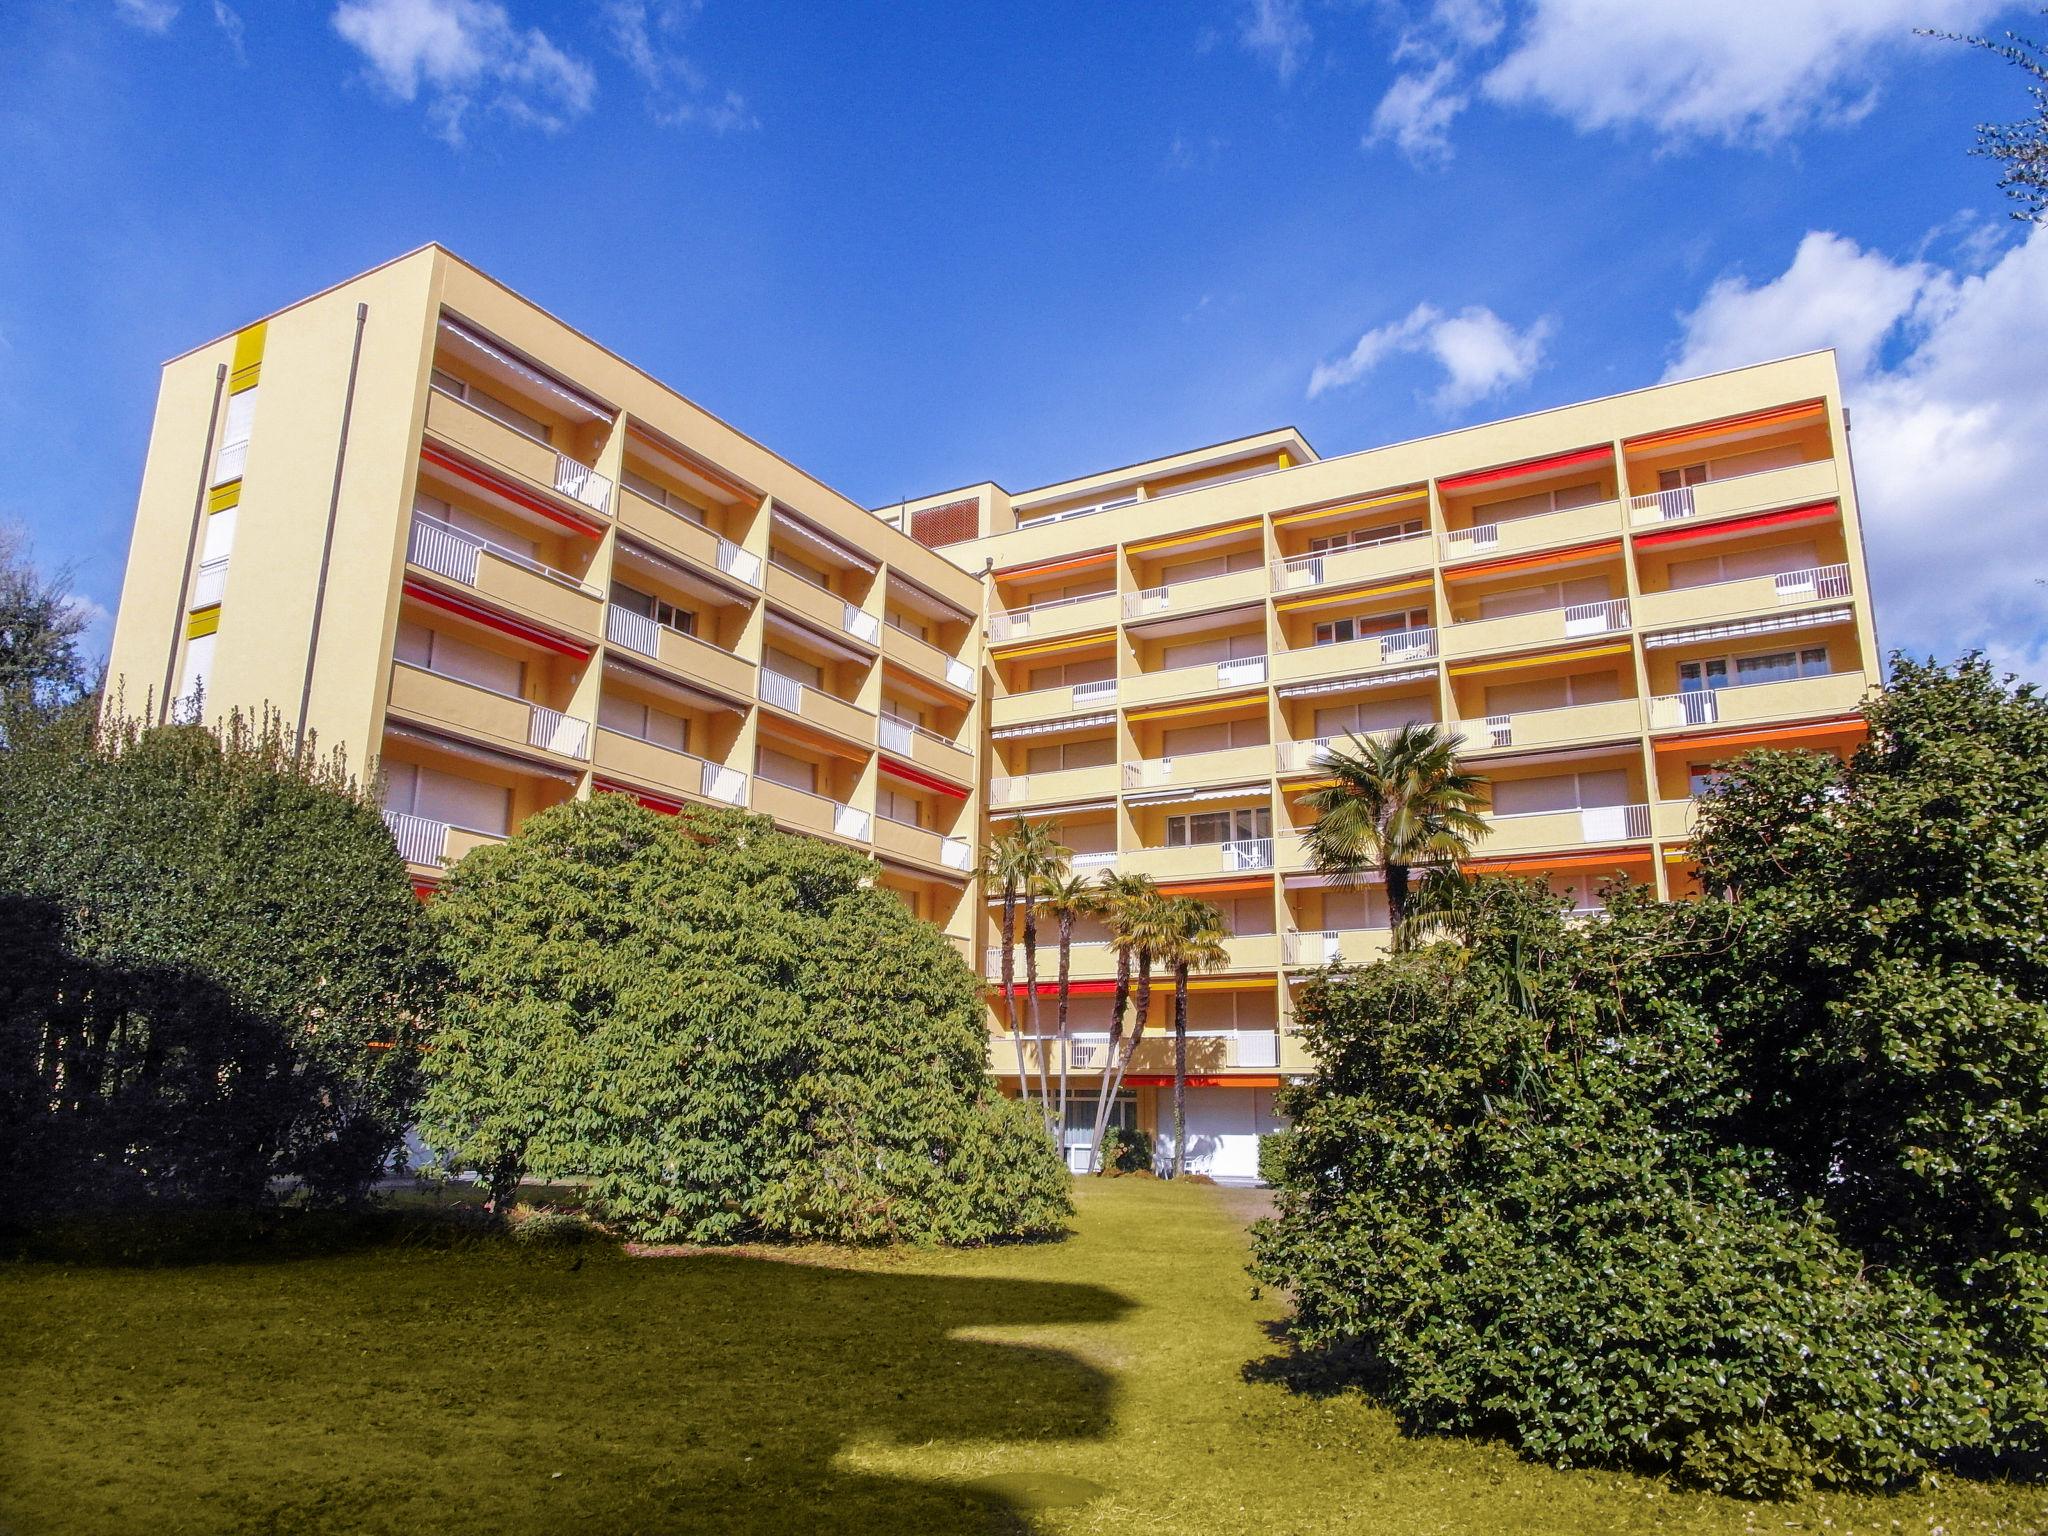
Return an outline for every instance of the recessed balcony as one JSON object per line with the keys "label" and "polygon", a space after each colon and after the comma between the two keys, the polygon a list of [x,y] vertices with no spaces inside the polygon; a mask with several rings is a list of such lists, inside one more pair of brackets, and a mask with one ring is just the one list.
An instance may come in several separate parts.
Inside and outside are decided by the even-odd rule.
{"label": "recessed balcony", "polygon": [[1273,767],[1273,747],[1267,743],[1133,760],[1122,764],[1122,788],[1132,790],[1187,784],[1211,783],[1267,776]]}
{"label": "recessed balcony", "polygon": [[701,569],[715,572],[757,589],[762,585],[762,562],[759,556],[718,535],[704,525],[628,490],[621,495],[619,503],[619,526],[642,537],[655,546],[695,563]]}
{"label": "recessed balcony", "polygon": [[632,610],[610,603],[605,610],[606,638],[610,645],[659,662],[691,681],[746,696],[754,693],[756,668],[730,652]]}
{"label": "recessed balcony", "polygon": [[1123,615],[1127,623],[1170,614],[1177,615],[1204,611],[1213,608],[1263,600],[1269,580],[1262,567],[1252,567],[1126,593],[1123,597]]}
{"label": "recessed balcony", "polygon": [[753,784],[751,800],[753,810],[770,816],[783,826],[801,831],[865,844],[871,841],[873,819],[867,811],[756,775]]}
{"label": "recessed balcony", "polygon": [[748,803],[748,774],[634,735],[599,726],[593,736],[593,764],[600,774],[610,773],[657,790],[668,790],[728,805],[743,806]]}
{"label": "recessed balcony", "polygon": [[1841,490],[1835,462],[1824,459],[1796,465],[1712,480],[1693,485],[1635,495],[1630,500],[1630,522],[1639,527],[1689,519],[1707,520],[1779,506],[1837,498]]}
{"label": "recessed balcony", "polygon": [[878,741],[881,749],[919,766],[928,768],[959,783],[972,783],[974,768],[974,755],[948,737],[911,722],[884,714],[879,720]]}
{"label": "recessed balcony", "polygon": [[1283,593],[1362,583],[1415,571],[1426,571],[1430,564],[1429,534],[1424,530],[1374,542],[1275,560],[1270,565],[1270,583],[1272,592]]}
{"label": "recessed balcony", "polygon": [[1454,622],[1443,630],[1443,654],[1448,657],[1475,656],[1573,639],[1625,632],[1630,628],[1630,607],[1627,599],[1611,599],[1516,614]]}
{"label": "recessed balcony", "polygon": [[1642,725],[1642,711],[1638,699],[1632,698],[1495,714],[1458,722],[1467,750],[1478,752],[1501,749],[1576,745],[1638,735]]}
{"label": "recessed balcony", "polygon": [[1114,707],[1120,697],[1118,680],[1109,679],[1011,693],[991,700],[990,713],[991,727],[998,728],[1071,716],[1095,714]]}
{"label": "recessed balcony", "polygon": [[1346,642],[1298,647],[1277,653],[1270,658],[1273,681],[1282,682],[1366,672],[1376,669],[1431,664],[1439,653],[1439,631],[1432,627],[1396,631]]}
{"label": "recessed balcony", "polygon": [[1121,703],[1132,705],[1260,686],[1268,679],[1268,658],[1262,654],[1136,674],[1119,679],[1117,697]]}
{"label": "recessed balcony", "polygon": [[407,865],[435,872],[453,864],[473,848],[506,841],[502,836],[478,831],[428,817],[386,809],[382,814]]}
{"label": "recessed balcony", "polygon": [[1650,699],[1650,726],[1653,731],[1685,729],[1720,724],[1750,724],[1854,712],[1861,705],[1867,686],[1865,674],[1858,670],[1761,683],[1741,684],[1657,696]]}
{"label": "recessed balcony", "polygon": [[1102,627],[1115,622],[1119,611],[1118,595],[1112,591],[1054,599],[1014,608],[991,610],[988,626],[988,637],[993,644],[1023,638],[1047,638]]}
{"label": "recessed balcony", "polygon": [[612,482],[592,467],[478,409],[437,386],[429,391],[426,433],[470,455],[516,474],[524,481],[603,515],[612,501]]}
{"label": "recessed balcony", "polygon": [[925,678],[942,684],[955,692],[972,696],[977,692],[977,677],[973,666],[891,623],[880,627],[879,645],[883,655]]}
{"label": "recessed balcony", "polygon": [[464,735],[507,745],[537,748],[561,757],[581,760],[589,756],[590,722],[534,702],[444,673],[397,661],[392,672],[388,707],[402,715],[435,724]]}
{"label": "recessed balcony", "polygon": [[876,816],[872,822],[873,842],[877,852],[893,854],[964,876],[973,867],[973,849],[967,841],[885,816]]}
{"label": "recessed balcony", "polygon": [[1852,596],[1851,571],[1846,562],[1640,594],[1636,601],[1639,624],[1645,629],[1783,609]]}
{"label": "recessed balcony", "polygon": [[1648,840],[1652,817],[1648,804],[1627,804],[1508,815],[1486,815],[1490,833],[1475,843],[1475,853],[1485,856],[1507,853],[1556,850]]}
{"label": "recessed balcony", "polygon": [[1155,847],[1127,850],[1119,855],[1118,866],[1120,872],[1146,874],[1157,880],[1179,879],[1217,873],[1260,872],[1274,868],[1274,839],[1266,837],[1175,847]]}
{"label": "recessed balcony", "polygon": [[865,746],[874,746],[877,737],[876,716],[836,696],[798,680],[764,667],[757,673],[757,695],[764,704],[805,720]]}
{"label": "recessed balcony", "polygon": [[599,591],[574,575],[546,566],[514,550],[416,512],[410,527],[407,558],[411,565],[467,587],[509,608],[574,634],[595,636],[602,601]]}
{"label": "recessed balcony", "polygon": [[1382,959],[1391,953],[1392,935],[1389,927],[1290,931],[1283,936],[1283,963],[1290,967],[1312,967],[1336,964],[1359,965]]}
{"label": "recessed balcony", "polygon": [[873,648],[879,647],[881,626],[878,617],[771,559],[764,574],[763,589],[771,601],[825,629],[838,631],[862,646]]}
{"label": "recessed balcony", "polygon": [[1113,762],[1098,765],[994,777],[990,783],[989,801],[993,808],[1091,798],[1114,798],[1121,784],[1121,766]]}
{"label": "recessed balcony", "polygon": [[1473,559],[1533,551],[1617,535],[1623,522],[1620,502],[1609,500],[1582,506],[1454,528],[1441,535],[1442,560],[1447,564]]}

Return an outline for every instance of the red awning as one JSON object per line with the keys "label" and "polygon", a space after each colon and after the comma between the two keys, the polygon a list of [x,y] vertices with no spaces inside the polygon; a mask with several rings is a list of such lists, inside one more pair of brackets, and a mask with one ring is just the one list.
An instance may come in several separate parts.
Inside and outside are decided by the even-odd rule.
{"label": "red awning", "polygon": [[[1073,997],[1090,996],[1112,996],[1115,986],[1114,980],[1077,980],[1070,983],[1069,995]],[[1019,996],[1027,996],[1030,990],[1024,983],[1021,948],[1017,955],[1015,989]],[[1041,980],[1036,991],[1041,998],[1057,997],[1057,981],[1049,982]],[[989,990],[1000,997],[1002,990],[1000,980],[989,982]],[[1047,958],[1041,955],[1041,965]]]}
{"label": "red awning", "polygon": [[1443,494],[1456,494],[1507,481],[1524,479],[1598,465],[1613,465],[1613,448],[1603,445],[1538,459],[1511,464],[1440,479],[1439,488]]}
{"label": "red awning", "polygon": [[584,518],[531,493],[513,483],[481,467],[436,448],[422,446],[421,459],[449,474],[485,488],[493,494],[592,539],[602,537],[605,525]]}
{"label": "red awning", "polygon": [[570,640],[545,629],[408,578],[403,585],[404,595],[424,603],[459,615],[487,627],[561,654],[584,660],[590,657],[593,647]]}
{"label": "red awning", "polygon": [[1637,548],[1656,546],[1782,527],[1824,520],[1836,516],[1837,503],[1831,500],[1766,513],[1705,523],[1701,525],[1642,535],[1635,538]]}
{"label": "red awning", "polygon": [[684,802],[601,779],[593,779],[593,789],[600,792],[624,795],[635,800],[645,808],[664,815],[678,815],[687,807]]}
{"label": "red awning", "polygon": [[879,759],[881,769],[895,777],[918,786],[956,799],[965,800],[968,796],[967,791],[947,781],[884,755]]}
{"label": "red awning", "polygon": [[[1274,1088],[1280,1086],[1282,1079],[1277,1075],[1196,1076],[1191,1074],[1185,1079],[1188,1087],[1215,1088]],[[1127,1074],[1123,1081],[1125,1086],[1169,1087],[1175,1082],[1171,1074]]]}

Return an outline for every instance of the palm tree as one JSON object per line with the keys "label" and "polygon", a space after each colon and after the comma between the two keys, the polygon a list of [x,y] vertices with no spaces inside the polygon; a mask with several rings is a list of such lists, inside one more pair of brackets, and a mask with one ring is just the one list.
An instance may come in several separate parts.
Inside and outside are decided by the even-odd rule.
{"label": "palm tree", "polygon": [[1305,839],[1314,867],[1352,885],[1373,869],[1384,874],[1394,945],[1402,947],[1412,870],[1451,866],[1469,855],[1474,840],[1490,830],[1479,812],[1486,785],[1485,777],[1460,770],[1456,760],[1462,737],[1433,723],[1412,722],[1390,735],[1367,737],[1348,732],[1349,748],[1329,747],[1317,764],[1335,781],[1306,794],[1302,801],[1318,814]]}
{"label": "palm tree", "polygon": [[1164,902],[1163,925],[1165,935],[1160,958],[1171,967],[1174,984],[1174,1151],[1171,1177],[1178,1178],[1184,1173],[1186,1142],[1185,1115],[1187,1064],[1186,1018],[1190,971],[1215,970],[1227,965],[1229,957],[1222,941],[1228,936],[1221,911],[1211,903],[1184,896]]}
{"label": "palm tree", "polygon": [[1072,936],[1077,921],[1100,914],[1103,900],[1099,889],[1085,877],[1068,872],[1044,881],[1039,904],[1057,923],[1056,1033],[1060,1041],[1060,1063],[1057,1120],[1061,1155],[1065,1160],[1069,1091],[1068,1068],[1068,1042]]}
{"label": "palm tree", "polygon": [[983,867],[978,873],[984,882],[997,885],[1001,888],[1000,945],[1000,982],[1005,1026],[1012,1039],[1016,1055],[1019,1097],[1029,1100],[1028,1079],[1021,1035],[1018,1030],[1015,1009],[1015,978],[1014,947],[1016,902],[1022,871],[1017,849],[1012,838],[1006,834],[995,839],[988,847]]}
{"label": "palm tree", "polygon": [[1014,845],[1023,911],[1023,947],[1026,982],[1026,1003],[1031,1036],[1037,1044],[1041,1106],[1047,1118],[1048,1135],[1053,1135],[1049,1068],[1040,1018],[1037,961],[1037,902],[1045,881],[1066,874],[1072,850],[1057,840],[1053,823],[1018,818],[1007,837]]}
{"label": "palm tree", "polygon": [[1116,973],[1109,1035],[1092,1132],[1088,1172],[1098,1171],[1100,1148],[1113,1096],[1111,1089],[1112,1071],[1117,1060],[1131,989],[1132,958],[1131,923],[1138,911],[1159,898],[1153,879],[1141,874],[1121,875],[1105,870],[1098,886],[1099,898],[1110,925],[1112,943],[1116,957]]}
{"label": "palm tree", "polygon": [[1115,1060],[1114,1079],[1106,1077],[1102,1102],[1098,1107],[1095,1152],[1091,1154],[1091,1166],[1099,1165],[1099,1150],[1109,1110],[1145,1032],[1152,1000],[1152,970],[1156,959],[1171,942],[1172,934],[1167,915],[1171,902],[1155,893],[1133,905],[1121,918],[1121,938],[1137,961],[1133,994],[1136,1006],[1133,1030],[1125,1042],[1121,1057]]}

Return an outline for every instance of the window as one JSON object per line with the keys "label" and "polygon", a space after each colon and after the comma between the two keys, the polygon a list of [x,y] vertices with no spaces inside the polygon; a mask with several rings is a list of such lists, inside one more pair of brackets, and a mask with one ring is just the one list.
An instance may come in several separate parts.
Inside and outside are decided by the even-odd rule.
{"label": "window", "polygon": [[1257,718],[1218,722],[1167,729],[1162,734],[1161,756],[1169,757],[1224,750],[1229,748],[1265,745],[1270,741],[1267,719],[1262,716]]}
{"label": "window", "polygon": [[1329,888],[1322,893],[1321,927],[1335,931],[1387,928],[1391,922],[1383,885],[1372,885],[1349,890]]}
{"label": "window", "polygon": [[211,482],[217,486],[242,477],[260,387],[253,387],[230,395]]}
{"label": "window", "polygon": [[597,722],[606,729],[681,753],[689,749],[689,721],[684,717],[637,700],[607,694],[600,699]]}
{"label": "window", "polygon": [[1075,768],[1104,766],[1115,762],[1115,743],[1110,737],[1035,745],[1027,749],[1024,772],[1043,773]]}
{"label": "window", "polygon": [[914,827],[925,827],[927,812],[925,805],[914,797],[896,790],[883,787],[878,789],[877,814],[884,819]]}
{"label": "window", "polygon": [[1275,930],[1273,901],[1269,895],[1253,895],[1220,899],[1216,904],[1224,915],[1224,926],[1231,936],[1249,937],[1271,935]]}
{"label": "window", "polygon": [[1271,837],[1271,807],[1260,806],[1172,815],[1167,818],[1167,847],[1203,846]]}
{"label": "window", "polygon": [[772,783],[812,793],[817,793],[818,765],[764,745],[757,748],[756,771],[758,777]]}
{"label": "window", "polygon": [[1435,718],[1435,707],[1430,701],[1414,698],[1404,699],[1365,699],[1350,703],[1317,708],[1314,713],[1313,733],[1316,738],[1336,737],[1351,732],[1363,733],[1397,729],[1414,722],[1431,723]]}
{"label": "window", "polygon": [[790,680],[804,684],[814,689],[823,691],[823,668],[772,645],[764,646],[763,664],[766,669]]}
{"label": "window", "polygon": [[706,522],[704,513],[679,493],[672,491],[629,467],[621,470],[621,483],[637,494],[701,526]]}
{"label": "window", "polygon": [[929,641],[930,632],[928,627],[918,615],[889,605],[884,611],[884,622],[892,628],[922,640]]}
{"label": "window", "polygon": [[1310,537],[1307,550],[1311,554],[1329,553],[1349,548],[1360,548],[1380,545],[1419,536],[1424,532],[1423,519],[1411,518],[1400,522]]}
{"label": "window", "polygon": [[1606,498],[1599,482],[1588,482],[1478,505],[1473,508],[1472,519],[1474,527],[1484,526],[1596,504]]}
{"label": "window", "polygon": [[1729,779],[1725,770],[1697,765],[1688,765],[1688,793],[1695,798],[1702,798],[1716,793]]}
{"label": "window", "polygon": [[1830,671],[1828,650],[1825,645],[1791,650],[1753,653],[1744,656],[1706,658],[1681,662],[1678,669],[1681,693],[1715,690],[1731,685],[1731,660],[1734,685],[1738,686],[1828,675]]}
{"label": "window", "polygon": [[524,696],[525,662],[407,618],[400,621],[393,652],[397,661],[513,697]]}
{"label": "window", "polygon": [[924,726],[926,717],[924,711],[919,707],[885,696],[882,701],[881,712],[883,717],[900,721],[915,726]]}
{"label": "window", "polygon": [[1492,784],[1492,811],[1499,816],[1538,814],[1630,804],[1629,776],[1626,770],[1610,769],[1518,779],[1499,779]]}
{"label": "window", "polygon": [[1111,680],[1115,676],[1113,659],[1108,657],[1032,668],[1026,675],[1024,691],[1034,691],[1051,688]]}
{"label": "window", "polygon": [[521,410],[491,393],[452,374],[436,368],[431,378],[434,386],[513,430],[546,444],[552,443],[552,428],[546,423]]}
{"label": "window", "polygon": [[787,548],[777,547],[771,550],[770,563],[814,586],[830,590],[829,576],[824,570],[788,552]]}
{"label": "window", "polygon": [[213,666],[217,634],[209,633],[187,639],[183,672],[179,690],[179,699],[190,700],[196,695],[203,697]]}
{"label": "window", "polygon": [[1194,581],[1255,568],[1263,564],[1262,550],[1255,548],[1206,556],[1199,559],[1162,566],[1155,584],[1165,586]]}
{"label": "window", "polygon": [[1612,596],[1609,577],[1602,575],[1546,583],[1485,594],[1480,599],[1478,617],[1484,619],[1512,616],[1606,601]]}
{"label": "window", "polygon": [[1404,611],[1372,613],[1319,622],[1314,627],[1313,644],[1318,646],[1350,642],[1359,639],[1429,627],[1427,609],[1418,608]]}
{"label": "window", "polygon": [[388,809],[486,834],[504,836],[510,831],[511,791],[507,788],[471,780],[434,768],[401,763],[387,765],[385,805]]}
{"label": "window", "polygon": [[612,600],[617,606],[650,619],[656,623],[685,634],[694,635],[696,630],[696,615],[692,612],[620,582],[614,582]]}
{"label": "window", "polygon": [[1493,685],[1485,689],[1485,711],[1490,715],[1535,711],[1585,704],[1614,701],[1621,697],[1620,677],[1616,671],[1572,674],[1566,677]]}
{"label": "window", "polygon": [[1266,640],[1263,633],[1250,632],[1236,635],[1205,638],[1161,648],[1160,670],[1170,670],[1244,658],[1260,657],[1266,654]]}
{"label": "window", "polygon": [[1658,489],[1663,492],[1704,483],[1708,477],[1708,468],[1705,462],[1671,469],[1661,470],[1658,476]]}
{"label": "window", "polygon": [[1816,545],[1811,541],[1797,541],[1759,548],[1673,561],[1668,568],[1668,586],[1677,589],[1762,576],[1814,570],[1820,564]]}

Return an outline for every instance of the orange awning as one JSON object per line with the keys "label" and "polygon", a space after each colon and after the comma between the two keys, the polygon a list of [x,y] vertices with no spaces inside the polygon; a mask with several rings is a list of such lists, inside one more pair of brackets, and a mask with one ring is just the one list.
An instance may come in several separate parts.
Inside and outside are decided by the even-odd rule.
{"label": "orange awning", "polygon": [[1530,654],[1450,667],[1450,676],[1457,678],[1526,668],[1555,663],[1563,663],[1632,653],[1631,642],[1617,643]]}
{"label": "orange awning", "polygon": [[1156,538],[1126,546],[1126,554],[1137,555],[1182,546],[1260,529],[1262,525],[1261,519],[1254,518],[1190,532]]}
{"label": "orange awning", "polygon": [[1214,713],[1264,704],[1266,696],[1262,690],[1256,693],[1242,694],[1190,704],[1172,705],[1127,711],[1127,719],[1133,722],[1198,714]]}
{"label": "orange awning", "polygon": [[1343,604],[1352,604],[1373,598],[1429,589],[1432,584],[1430,578],[1424,577],[1346,591],[1275,604],[1279,612],[1292,612]]}
{"label": "orange awning", "polygon": [[1566,870],[1596,868],[1613,868],[1624,865],[1647,863],[1650,859],[1650,850],[1643,846],[1599,853],[1519,856],[1493,860],[1473,859],[1464,862],[1462,868],[1491,874],[1524,873],[1545,873]]}
{"label": "orange awning", "polygon": [[1867,730],[1867,723],[1860,715],[1800,725],[1769,727],[1659,740],[1654,744],[1657,751],[1695,751],[1761,745],[1828,736],[1862,736]]}
{"label": "orange awning", "polygon": [[1426,498],[1426,489],[1420,485],[1396,491],[1381,493],[1367,498],[1326,506],[1291,512],[1273,519],[1274,525],[1279,527],[1393,506],[1409,504]]}
{"label": "orange awning", "polygon": [[[1191,1074],[1184,1079],[1189,1087],[1216,1088],[1277,1088],[1283,1080],[1277,1075],[1240,1075],[1224,1076]],[[1175,1081],[1170,1074],[1132,1074],[1126,1075],[1123,1081],[1126,1086],[1169,1087]],[[1165,1034],[1171,1038],[1170,1023]]]}
{"label": "orange awning", "polygon": [[1114,630],[1101,630],[1084,635],[1012,648],[991,648],[991,658],[999,662],[1021,657],[1060,653],[1107,643],[1114,638]]}
{"label": "orange awning", "polygon": [[1444,578],[1447,583],[1461,582],[1494,575],[1575,562],[1590,558],[1621,554],[1621,539],[1615,538],[1548,552],[1513,557],[1453,568],[1445,571]]}
{"label": "orange awning", "polygon": [[1536,459],[1523,461],[1439,479],[1439,491],[1445,495],[1455,495],[1507,481],[1530,479],[1597,465],[1612,466],[1614,449],[1607,444]]}
{"label": "orange awning", "polygon": [[1811,401],[1802,404],[1765,410],[1627,440],[1623,446],[1629,452],[1655,451],[1730,433],[1793,425],[1824,419],[1825,407],[1822,401]]}
{"label": "orange awning", "polygon": [[1110,562],[1114,554],[1113,548],[1104,548],[1081,555],[1044,562],[1001,569],[993,572],[993,579],[998,582],[1020,581],[1096,567]]}
{"label": "orange awning", "polygon": [[1164,880],[1157,882],[1161,891],[1172,896],[1198,896],[1270,893],[1272,889],[1272,874],[1259,877],[1237,877],[1221,879],[1201,879],[1179,882]]}

